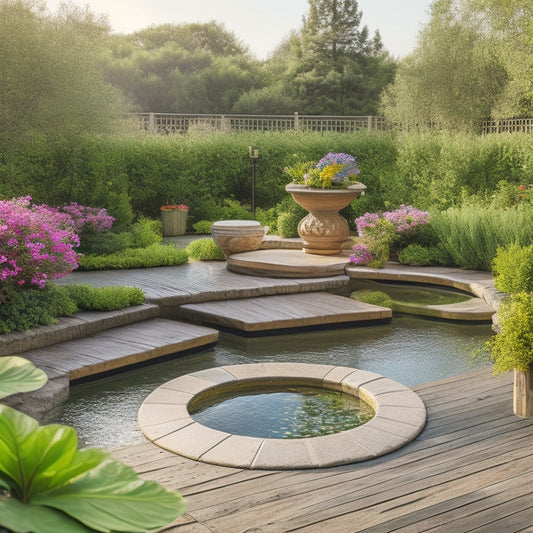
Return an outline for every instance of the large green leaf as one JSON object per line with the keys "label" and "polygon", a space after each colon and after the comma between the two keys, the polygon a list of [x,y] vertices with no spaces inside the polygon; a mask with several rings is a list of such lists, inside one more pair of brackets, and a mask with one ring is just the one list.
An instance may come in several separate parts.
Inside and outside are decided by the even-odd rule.
{"label": "large green leaf", "polygon": [[0,475],[3,479],[10,478],[8,482],[11,488],[23,502],[28,502],[34,493],[60,486],[102,462],[108,455],[97,450],[77,451],[77,436],[75,430],[69,427],[57,425],[40,426],[36,420],[18,411],[6,406],[0,406]]}
{"label": "large green leaf", "polygon": [[16,393],[33,391],[39,389],[46,384],[48,379],[46,374],[41,370],[37,368],[29,361],[21,357],[15,356],[8,356],[4,357],[0,357],[0,399]]}
{"label": "large green leaf", "polygon": [[[133,469],[109,457],[107,453],[97,450],[77,450],[77,435],[71,427],[57,425],[39,426],[36,420],[9,407],[0,405],[0,485],[6,486],[17,498],[26,503],[25,512],[31,514],[38,512],[42,514],[41,506],[53,508],[68,515],[96,531],[108,532],[112,531],[143,532],[166,525],[185,512],[185,504],[180,494],[166,489],[157,483],[141,480]],[[46,533],[50,530],[34,529],[38,533]]]}
{"label": "large green leaf", "polygon": [[33,432],[37,430],[39,426],[37,421],[32,418],[9,407],[0,405],[0,477],[12,490],[16,491],[18,497],[23,499],[24,485],[24,480],[20,465],[21,461],[21,448],[23,448],[23,444]]}
{"label": "large green leaf", "polygon": [[94,531],[67,515],[57,510],[41,506],[24,504],[15,498],[10,498],[4,499],[0,497],[0,525],[16,533],[57,533],[61,532],[76,533],[88,533]]}
{"label": "large green leaf", "polygon": [[98,531],[126,531],[131,533],[142,532],[164,526],[185,512],[185,502],[179,493],[167,490],[156,482],[141,480],[132,468],[116,460],[109,458],[98,466],[70,483],[58,489],[37,495],[32,499],[32,503],[37,503],[60,509],[66,513]]}

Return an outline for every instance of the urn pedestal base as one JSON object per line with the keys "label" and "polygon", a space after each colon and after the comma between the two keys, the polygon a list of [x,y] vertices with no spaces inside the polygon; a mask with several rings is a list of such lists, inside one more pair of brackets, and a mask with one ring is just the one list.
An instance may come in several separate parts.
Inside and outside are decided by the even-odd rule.
{"label": "urn pedestal base", "polygon": [[303,248],[305,253],[321,255],[336,255],[340,253],[343,244],[349,236],[349,227],[347,221],[337,213],[317,211],[309,214],[301,220],[298,226],[298,231],[299,235],[303,240]]}

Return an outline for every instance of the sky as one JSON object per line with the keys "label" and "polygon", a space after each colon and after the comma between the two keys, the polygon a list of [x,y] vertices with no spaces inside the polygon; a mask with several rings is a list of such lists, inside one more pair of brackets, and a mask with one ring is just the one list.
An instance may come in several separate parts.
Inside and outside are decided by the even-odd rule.
{"label": "sky", "polygon": [[[215,21],[222,24],[247,46],[258,59],[265,59],[292,31],[301,28],[302,18],[308,11],[308,0],[90,0],[70,0],[70,4],[87,5],[93,13],[107,15],[110,25],[115,33],[131,33],[149,26],[167,23],[177,24]],[[362,25],[367,25],[372,36],[375,30],[379,30],[386,49],[396,58],[403,57],[413,50],[416,44],[418,32],[429,19],[429,10],[432,0],[359,0],[358,5],[363,14]],[[62,0],[45,0],[49,11],[55,11]]]}

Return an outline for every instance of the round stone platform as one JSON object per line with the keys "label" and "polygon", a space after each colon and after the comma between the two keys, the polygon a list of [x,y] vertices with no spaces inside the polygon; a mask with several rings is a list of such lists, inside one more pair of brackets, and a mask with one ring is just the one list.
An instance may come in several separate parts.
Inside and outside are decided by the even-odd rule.
{"label": "round stone platform", "polygon": [[232,254],[227,259],[227,269],[235,273],[278,278],[303,278],[337,276],[345,274],[345,268],[349,262],[350,252],[344,251],[337,255],[331,256],[308,254],[301,249],[262,249],[257,251]]}

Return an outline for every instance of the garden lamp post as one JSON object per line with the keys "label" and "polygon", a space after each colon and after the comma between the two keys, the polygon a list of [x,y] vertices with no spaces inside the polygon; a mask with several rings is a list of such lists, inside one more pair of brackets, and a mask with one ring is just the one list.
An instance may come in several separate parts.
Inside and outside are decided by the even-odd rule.
{"label": "garden lamp post", "polygon": [[251,180],[252,186],[252,212],[255,220],[255,176],[256,164],[258,157],[259,151],[251,146],[249,146],[249,154],[251,162]]}

